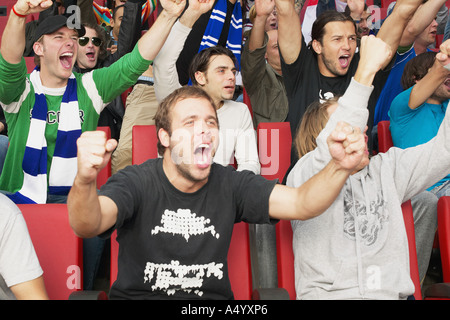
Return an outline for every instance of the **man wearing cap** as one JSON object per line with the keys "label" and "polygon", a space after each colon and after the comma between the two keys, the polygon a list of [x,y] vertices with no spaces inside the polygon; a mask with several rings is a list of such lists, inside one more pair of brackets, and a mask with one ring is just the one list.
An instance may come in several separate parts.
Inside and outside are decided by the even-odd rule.
{"label": "man wearing cap", "polygon": [[22,56],[25,45],[25,24],[27,15],[45,10],[52,4],[52,0],[18,0],[11,10],[2,38],[0,60],[0,100],[8,125],[10,144],[0,182],[0,187],[15,203],[29,203],[64,202],[77,171],[76,156],[76,141],[82,131],[96,130],[99,115],[106,104],[136,82],[137,78],[145,71],[163,44],[173,24],[185,6],[185,0],[162,0],[161,4],[164,9],[149,31],[142,37],[132,52],[107,68],[97,69],[85,74],[79,74],[72,71],[77,55],[77,39],[85,33],[84,28],[76,20],[61,15],[49,17],[40,24],[35,32],[33,48],[37,57],[37,67],[30,75],[26,75],[26,65]]}

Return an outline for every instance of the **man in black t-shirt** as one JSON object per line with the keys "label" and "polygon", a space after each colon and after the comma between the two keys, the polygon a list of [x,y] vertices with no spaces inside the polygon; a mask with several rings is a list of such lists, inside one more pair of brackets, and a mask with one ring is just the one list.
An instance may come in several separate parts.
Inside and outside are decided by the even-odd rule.
{"label": "man in black t-shirt", "polygon": [[265,179],[246,170],[238,172],[231,168],[211,163],[219,141],[217,116],[213,101],[202,89],[195,86],[185,86],[175,91],[162,101],[155,116],[158,139],[158,151],[162,158],[149,160],[138,166],[130,166],[113,175],[97,195],[96,176],[108,160],[117,143],[112,139],[107,141],[104,132],[85,132],[78,141],[78,172],[68,199],[69,218],[72,228],[80,237],[90,237],[101,234],[106,237],[116,228],[119,245],[118,276],[110,291],[110,298],[131,299],[229,299],[233,298],[228,276],[227,255],[234,223],[241,221],[252,223],[269,223],[275,219],[309,219],[322,213],[334,201],[351,172],[361,161],[365,144],[360,128],[353,129],[348,125],[336,130],[328,140],[333,160],[320,172],[298,188],[290,188]]}
{"label": "man in black t-shirt", "polygon": [[[321,99],[327,99],[344,93],[355,72],[359,59],[359,54],[357,50],[357,37],[355,24],[352,18],[336,11],[326,11],[317,18],[312,27],[310,44],[306,44],[303,39],[299,16],[294,12],[294,2],[290,0],[275,0],[278,16],[279,47],[284,81],[289,102],[289,111],[286,121],[291,123],[291,132],[294,137],[302,117],[306,109],[311,103]],[[390,16],[386,19],[377,35],[380,38],[390,45],[395,51],[408,21],[423,0],[400,0],[397,4]],[[382,89],[389,73],[388,63],[384,67],[384,71],[380,71],[374,81],[374,91],[369,102],[369,112],[368,133],[370,134],[373,123],[374,109],[377,96]],[[369,149],[372,141],[369,138]]]}

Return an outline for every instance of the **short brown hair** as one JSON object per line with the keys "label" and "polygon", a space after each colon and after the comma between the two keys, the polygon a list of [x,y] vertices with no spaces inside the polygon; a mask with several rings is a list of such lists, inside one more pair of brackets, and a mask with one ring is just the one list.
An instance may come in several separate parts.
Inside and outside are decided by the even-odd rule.
{"label": "short brown hair", "polygon": [[428,72],[429,68],[431,68],[434,63],[437,52],[425,52],[418,55],[406,63],[403,72],[401,80],[401,84],[404,90],[405,90],[413,86],[418,81],[422,79]]}
{"label": "short brown hair", "polygon": [[303,116],[294,141],[296,151],[299,159],[300,158],[317,147],[316,138],[325,126],[329,118],[327,110],[329,106],[337,103],[339,97],[333,97],[323,102],[317,101],[310,104]]}
{"label": "short brown hair", "polygon": [[230,57],[236,67],[237,65],[237,60],[235,56],[232,51],[227,48],[220,46],[215,46],[204,49],[195,55],[189,67],[188,73],[191,80],[192,84],[199,85],[195,78],[195,73],[198,71],[205,73],[209,66],[212,57],[217,56],[224,55]]}
{"label": "short brown hair", "polygon": [[[158,107],[157,111],[154,118],[157,132],[161,129],[163,129],[171,135],[172,133],[171,122],[172,124],[172,119],[170,115],[172,109],[179,101],[191,98],[202,98],[207,100],[215,111],[216,113],[216,107],[214,102],[210,96],[200,87],[196,86],[190,86],[186,85],[174,91],[163,100]],[[162,156],[166,148],[161,143],[158,135],[158,141],[157,146],[158,150],[158,154]]]}

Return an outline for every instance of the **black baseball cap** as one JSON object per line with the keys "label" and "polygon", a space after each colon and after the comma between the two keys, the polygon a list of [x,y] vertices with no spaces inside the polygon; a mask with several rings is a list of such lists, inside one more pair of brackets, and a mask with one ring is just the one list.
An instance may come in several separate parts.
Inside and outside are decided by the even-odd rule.
{"label": "black baseball cap", "polygon": [[[68,19],[65,15],[54,15],[53,16],[49,16],[40,22],[35,30],[34,35],[33,42],[35,42],[41,37],[46,34],[50,34],[65,26],[71,29],[75,29],[74,26],[67,25]],[[79,37],[84,36],[85,32],[84,26],[80,24],[80,28],[76,29]]]}

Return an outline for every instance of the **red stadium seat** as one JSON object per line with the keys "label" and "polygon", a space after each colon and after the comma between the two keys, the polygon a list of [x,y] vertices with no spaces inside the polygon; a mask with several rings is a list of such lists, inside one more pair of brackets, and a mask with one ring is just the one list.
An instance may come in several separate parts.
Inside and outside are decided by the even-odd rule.
{"label": "red stadium seat", "polygon": [[253,119],[253,112],[251,104],[250,98],[248,94],[245,89],[244,87],[243,92],[243,101],[247,106],[249,110],[252,117]]}
{"label": "red stadium seat", "polygon": [[293,237],[293,233],[290,221],[282,220],[277,223],[276,228],[276,239],[277,257],[278,279],[278,286],[287,290],[289,294],[289,298],[292,300],[296,299],[295,283],[294,264],[294,258],[292,245]]}
{"label": "red stadium seat", "polygon": [[[279,286],[286,289],[289,293],[290,299],[295,299],[296,295],[295,288],[294,263],[294,258],[292,246],[292,229],[289,221],[279,221],[277,228],[277,249],[278,269],[279,273],[278,282]],[[414,296],[417,300],[422,299],[420,283],[417,260],[415,241],[414,222],[412,213],[412,209],[410,201],[406,201],[402,206],[403,213],[408,240],[410,259],[410,267],[411,279],[412,279],[416,289]]]}
{"label": "red stadium seat", "polygon": [[[100,189],[106,182],[108,180],[112,173],[111,164],[111,158],[108,163],[99,173],[97,177],[97,188]],[[96,128],[99,131],[104,131],[106,134],[107,139],[111,139],[111,132],[110,127],[106,126],[101,126]]]}
{"label": "red stadium seat", "polygon": [[408,239],[408,244],[410,260],[410,270],[411,278],[413,282],[415,287],[415,291],[414,296],[416,300],[422,299],[420,280],[416,248],[415,237],[415,232],[414,223],[413,212],[410,199],[408,201],[402,204],[402,208],[405,225],[406,230]]}
{"label": "red stadium seat", "polygon": [[[261,166],[261,175],[267,179],[271,180],[276,179],[281,183],[290,165],[291,150],[292,142],[290,127],[289,123],[285,122],[261,122],[258,126],[257,131],[259,155]],[[280,221],[275,225],[276,249],[276,257],[278,266],[277,270],[278,276],[278,287],[287,291],[277,293],[282,295],[281,299],[295,299],[295,293],[293,271],[295,270],[288,264],[293,263],[292,242],[292,231],[289,221]],[[283,245],[290,242],[289,246]],[[291,269],[292,274],[288,273]]]}
{"label": "red stadium seat", "polygon": [[381,7],[384,8],[388,8],[388,6],[393,2],[397,0],[381,0]]}
{"label": "red stadium seat", "polygon": [[250,252],[249,229],[248,223],[242,222],[234,225],[232,237],[228,254],[228,271],[232,289],[235,299],[240,300],[250,300],[252,296],[252,280],[251,263]]}
{"label": "red stadium seat", "polygon": [[439,48],[439,47],[442,43],[444,38],[444,34],[437,34],[436,37],[436,41],[435,46],[438,50]]}
{"label": "red stadium seat", "polygon": [[261,175],[270,180],[277,179],[282,182],[285,174],[290,165],[292,140],[289,122],[262,122],[258,126],[257,131],[259,158],[261,165]]}
{"label": "red stadium seat", "polygon": [[391,135],[389,125],[390,127],[390,121],[380,121],[377,126],[378,134],[378,151],[382,153],[383,153],[387,152],[389,148],[393,146],[392,136]]}
{"label": "red stadium seat", "polygon": [[438,224],[439,244],[441,260],[442,265],[443,281],[446,282],[450,282],[450,197],[444,196],[439,199],[438,204]]}
{"label": "red stadium seat", "polygon": [[33,71],[36,66],[34,61],[34,57],[24,57],[26,64],[27,68],[27,72],[30,73]]}
{"label": "red stadium seat", "polygon": [[75,235],[69,224],[68,217],[67,205],[63,204],[19,204],[18,206],[24,216],[35,250],[44,273],[43,275],[46,289],[50,299],[55,300],[64,300],[68,299],[70,294],[76,291],[82,290],[82,269],[83,265],[82,260],[82,240]]}
{"label": "red stadium seat", "polygon": [[126,103],[128,95],[130,94],[133,89],[133,87],[130,87],[121,94],[121,98],[124,108],[126,108]]}
{"label": "red stadium seat", "polygon": [[146,160],[155,158],[158,156],[157,147],[157,142],[156,125],[134,125],[132,131],[132,164],[140,164],[146,161]]}

